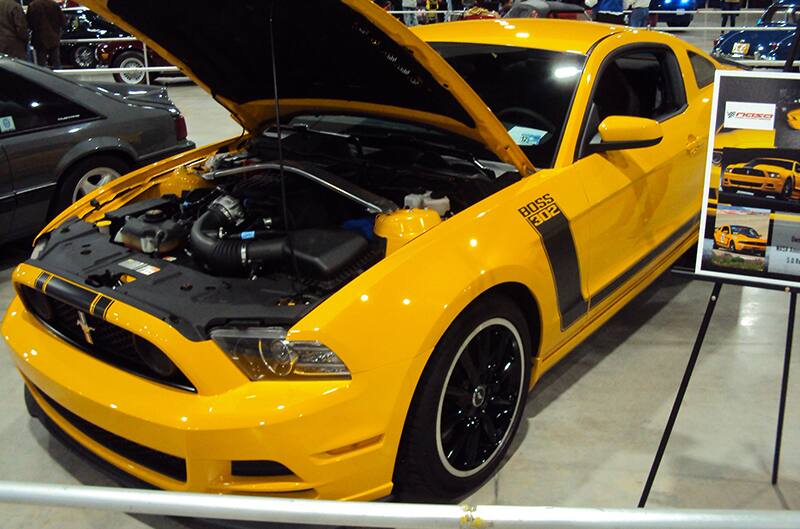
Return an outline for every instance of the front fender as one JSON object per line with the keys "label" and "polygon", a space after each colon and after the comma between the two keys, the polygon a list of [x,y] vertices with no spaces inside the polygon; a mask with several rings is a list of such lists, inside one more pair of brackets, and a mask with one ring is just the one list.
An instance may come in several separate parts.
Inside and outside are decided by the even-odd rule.
{"label": "front fender", "polygon": [[428,356],[451,323],[472,301],[494,286],[511,282],[526,285],[539,305],[544,327],[550,328],[558,317],[553,279],[541,240],[516,209],[517,202],[526,203],[521,194],[529,195],[530,189],[521,182],[503,190],[453,217],[409,243],[374,266],[323,302],[290,330],[289,339],[320,341],[336,352],[354,373],[409,359],[419,355]]}

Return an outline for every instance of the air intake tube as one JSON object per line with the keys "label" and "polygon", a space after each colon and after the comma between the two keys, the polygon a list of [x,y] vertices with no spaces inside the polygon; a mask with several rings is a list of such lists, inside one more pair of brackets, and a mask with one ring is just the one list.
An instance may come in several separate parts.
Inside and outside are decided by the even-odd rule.
{"label": "air intake tube", "polygon": [[[257,262],[263,264],[282,261],[286,240],[285,235],[269,239],[249,241],[220,239],[219,234],[221,228],[226,231],[234,229],[238,223],[238,213],[235,207],[229,207],[232,203],[225,204],[216,201],[209,209],[193,223],[190,235],[190,245],[195,257],[215,272],[228,275],[240,275],[246,271],[250,262]],[[234,206],[239,205],[237,200]]]}

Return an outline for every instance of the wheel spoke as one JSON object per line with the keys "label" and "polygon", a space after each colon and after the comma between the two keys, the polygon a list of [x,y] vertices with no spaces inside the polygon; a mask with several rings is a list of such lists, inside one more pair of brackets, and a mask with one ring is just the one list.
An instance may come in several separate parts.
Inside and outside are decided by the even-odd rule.
{"label": "wheel spoke", "polygon": [[446,458],[450,461],[454,461],[455,458],[460,455],[466,443],[468,436],[463,434],[456,438],[454,443],[446,453]]}
{"label": "wheel spoke", "polygon": [[481,433],[480,432],[479,425],[475,425],[469,433],[465,449],[465,457],[464,462],[470,467],[476,466],[478,455],[479,445]]}
{"label": "wheel spoke", "polygon": [[472,385],[478,385],[480,381],[479,373],[472,358],[469,353],[469,348],[466,348],[462,353],[459,361],[459,365],[467,376],[467,378]]}
{"label": "wheel spoke", "polygon": [[491,442],[495,444],[498,440],[498,433],[495,424],[494,420],[489,413],[483,415],[482,422],[483,430]]}

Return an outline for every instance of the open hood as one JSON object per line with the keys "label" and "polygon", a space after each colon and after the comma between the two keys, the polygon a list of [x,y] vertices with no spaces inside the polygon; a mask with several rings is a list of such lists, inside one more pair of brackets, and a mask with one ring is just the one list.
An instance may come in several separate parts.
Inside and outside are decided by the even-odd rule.
{"label": "open hood", "polygon": [[[369,0],[248,0],[225,2],[200,0],[84,0],[83,4],[137,36],[194,80],[230,111],[248,131],[258,132],[271,123],[275,115],[275,90],[273,82],[271,44],[274,40],[281,115],[305,112],[363,112],[424,122],[471,138],[484,144],[502,160],[515,165],[523,175],[531,174],[533,167],[499,121],[463,79],[430,47],[406,28],[403,24]],[[274,35],[269,34],[271,18]]]}

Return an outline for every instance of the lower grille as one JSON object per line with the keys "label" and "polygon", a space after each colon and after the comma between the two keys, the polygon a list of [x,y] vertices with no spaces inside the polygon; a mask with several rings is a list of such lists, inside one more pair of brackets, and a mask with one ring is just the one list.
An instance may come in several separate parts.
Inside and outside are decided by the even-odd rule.
{"label": "lower grille", "polygon": [[92,440],[119,455],[142,466],[178,481],[186,482],[186,460],[144,446],[114,434],[89,422],[66,409],[34,385],[38,394],[65,420]]}
{"label": "lower grille", "polygon": [[152,344],[139,336],[56,298],[24,285],[19,285],[21,296],[27,308],[44,324],[63,339],[101,361],[150,380],[189,391],[196,391],[195,387],[164,353]]}
{"label": "lower grille", "polygon": [[746,187],[761,187],[762,185],[761,183],[757,183],[745,181],[731,180],[731,183],[735,185]]}

